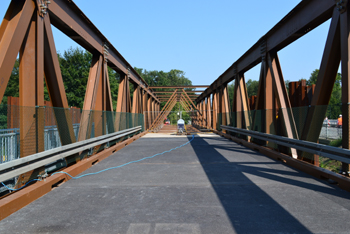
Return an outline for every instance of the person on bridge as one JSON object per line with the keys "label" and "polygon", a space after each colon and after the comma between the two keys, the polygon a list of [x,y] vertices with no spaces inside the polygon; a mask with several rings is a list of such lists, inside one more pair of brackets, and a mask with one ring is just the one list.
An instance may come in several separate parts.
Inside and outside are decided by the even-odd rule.
{"label": "person on bridge", "polygon": [[337,124],[338,128],[342,128],[342,115],[339,115],[338,119],[337,120]]}

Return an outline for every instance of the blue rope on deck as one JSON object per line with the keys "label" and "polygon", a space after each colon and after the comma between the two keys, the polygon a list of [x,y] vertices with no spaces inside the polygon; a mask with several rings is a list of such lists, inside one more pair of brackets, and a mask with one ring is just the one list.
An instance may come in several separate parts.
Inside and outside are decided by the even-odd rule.
{"label": "blue rope on deck", "polygon": [[[56,172],[51,175],[52,176],[56,174],[65,174],[72,178],[73,179],[78,179],[86,176],[95,175],[106,171],[123,167],[130,164],[139,162],[144,160],[153,158],[157,156],[165,154],[177,149],[181,148],[181,147],[185,146],[194,140],[195,136],[193,135],[192,134],[192,139],[184,144],[166,151],[153,155],[154,156],[145,157],[141,159],[133,161],[120,165],[121,166],[112,167],[93,173],[89,173],[79,176],[75,177],[66,172],[62,171],[60,171]],[[21,188],[15,189],[10,188],[7,186],[2,182],[1,183],[4,187],[11,191],[17,191],[22,189],[29,185],[31,183],[37,181],[42,181],[39,179],[34,179],[28,182],[23,186]]]}
{"label": "blue rope on deck", "polygon": [[142,159],[137,160],[126,163],[119,166],[113,167],[108,168],[94,173],[90,173],[75,177],[71,176],[69,173],[62,171],[56,172],[51,175],[52,176],[56,174],[65,174],[69,176],[73,179],[78,179],[87,176],[94,175],[110,170],[120,168],[127,165],[138,162],[148,159],[150,159],[163,154],[168,153],[172,151],[180,148],[192,142],[195,137],[196,136],[192,135],[192,139],[186,143],[179,146],[171,149],[167,151],[165,151],[161,153],[156,154],[152,156],[142,158]]}
{"label": "blue rope on deck", "polygon": [[37,181],[42,181],[39,179],[35,179],[28,181],[25,185],[20,188],[16,189],[10,188],[7,186],[2,182],[1,183],[2,185],[10,191],[17,191],[22,189],[29,185],[31,183]]}

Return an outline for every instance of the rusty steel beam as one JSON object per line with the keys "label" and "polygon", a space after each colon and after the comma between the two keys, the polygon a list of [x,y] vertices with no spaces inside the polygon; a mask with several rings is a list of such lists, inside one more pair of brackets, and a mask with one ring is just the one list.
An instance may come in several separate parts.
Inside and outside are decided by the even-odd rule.
{"label": "rusty steel beam", "polygon": [[[298,135],[291,106],[283,77],[282,72],[277,54],[271,55],[269,52],[268,57],[268,62],[273,80],[274,88],[274,92],[278,102],[280,109],[281,109],[282,119],[284,123],[284,130],[285,134],[288,138],[297,139],[299,138]],[[297,159],[297,152],[295,149],[291,149],[292,156]]]}
{"label": "rusty steel beam", "polygon": [[206,125],[206,120],[207,122],[206,115],[206,104],[207,106],[205,98],[202,102],[202,127],[207,128],[205,127]]}
{"label": "rusty steel beam", "polygon": [[0,99],[2,100],[4,94],[19,51],[24,39],[32,17],[35,9],[35,3],[32,1],[24,1],[16,2],[12,1],[1,24],[0,31]]}
{"label": "rusty steel beam", "polygon": [[179,102],[181,106],[182,106],[184,110],[188,112],[189,111],[190,111],[188,107],[184,102],[181,98],[181,100]]}
{"label": "rusty steel beam", "polygon": [[194,105],[193,107],[189,101],[185,96],[181,95],[181,99],[186,106],[187,106],[190,111],[191,111],[196,108],[195,107]]}
{"label": "rusty steel beam", "polygon": [[161,113],[159,116],[159,119],[153,123],[152,127],[149,128],[149,130],[151,130],[160,125],[163,120],[168,116],[170,112],[177,102],[174,98],[169,104]]}
{"label": "rusty steel beam", "polygon": [[157,123],[157,121],[158,123],[160,119],[161,121],[161,118],[165,110],[167,110],[167,109],[174,99],[175,101],[176,95],[177,97],[176,92],[177,91],[176,89],[173,93],[173,94],[166,104],[164,106],[156,118],[154,122],[150,127],[149,129],[152,129]]}
{"label": "rusty steel beam", "polygon": [[207,129],[212,129],[212,113],[211,100],[209,96],[207,99],[207,108],[206,106],[207,112]]}
{"label": "rusty steel beam", "polygon": [[[20,51],[19,64],[19,89],[20,119],[20,157],[25,157],[40,152],[44,151],[44,109],[41,107],[44,106],[44,84],[43,67],[44,63],[43,58],[43,46],[44,32],[43,23],[38,15],[34,14]],[[17,187],[21,187],[30,180],[37,178],[38,174],[44,173],[45,168],[41,167],[29,172],[23,174],[18,178]],[[36,72],[37,70],[32,68],[41,68],[40,72]]]}
{"label": "rusty steel beam", "polygon": [[142,104],[141,88],[142,87],[138,86],[134,88],[133,98],[132,113],[142,113],[142,107],[141,102]]}
{"label": "rusty steel beam", "polygon": [[[55,176],[51,176],[39,182],[25,188],[17,192],[11,196],[7,196],[0,200],[0,220],[5,218],[19,210],[37,199],[50,192],[54,188],[57,183],[60,184],[66,182],[72,178],[64,174],[56,174]],[[76,176],[94,165],[98,162],[102,161],[115,152],[134,142],[135,141],[146,134],[148,132],[143,132],[132,137],[126,140],[116,144],[86,159],[81,161],[76,164],[64,169],[64,173],[65,172],[73,176]]]}
{"label": "rusty steel beam", "polygon": [[96,98],[97,94],[97,90],[100,78],[101,78],[101,72],[103,59],[101,55],[94,55],[91,63],[88,81],[86,89],[85,96],[81,118],[79,132],[78,137],[78,141],[81,141],[89,138],[91,134],[91,130],[92,126],[90,123],[92,119],[92,116],[90,112],[95,109]]}
{"label": "rusty steel beam", "polygon": [[[157,97],[169,97],[172,95],[170,94],[157,94]],[[188,97],[189,96],[194,97],[198,97],[199,95],[194,94],[190,94],[186,93]],[[177,94],[182,94],[178,92]]]}
{"label": "rusty steel beam", "polygon": [[129,76],[133,82],[140,86],[151,96],[158,102],[159,101],[150,89],[146,82],[143,79],[114,47],[100,31],[95,26],[81,10],[77,6],[75,3],[69,0],[53,0],[48,6],[48,12],[52,20],[52,24],[62,32],[72,39],[81,46],[93,54],[97,54],[104,55],[104,49],[106,44],[108,47],[108,66],[118,72]]}
{"label": "rusty steel beam", "polygon": [[151,114],[152,109],[151,108],[152,97],[149,97],[147,100],[147,128],[145,126],[145,129],[150,129],[148,128],[150,127],[152,123]]}
{"label": "rusty steel beam", "polygon": [[121,81],[119,85],[118,93],[118,97],[117,104],[116,112],[130,112],[131,110],[131,106],[130,89],[129,80],[127,76],[123,76],[125,77],[121,77]]}
{"label": "rusty steel beam", "polygon": [[245,84],[245,79],[243,74],[240,74],[235,81],[235,88],[233,106],[233,112],[236,116],[235,122],[233,123],[235,127],[241,128],[243,127],[248,130],[251,125],[251,117],[249,111],[250,111],[248,101],[248,96]]}
{"label": "rusty steel beam", "polygon": [[[129,80],[127,75],[123,75],[125,76],[121,76],[121,80],[119,86],[118,93],[118,97],[116,110],[115,127],[117,131],[122,129],[121,128],[121,122],[126,114],[124,113],[130,113],[131,111],[131,106],[130,89]],[[126,122],[126,126],[128,126],[128,122]]]}
{"label": "rusty steel beam", "polygon": [[181,98],[187,106],[188,106],[190,110],[195,109],[196,109],[195,105],[191,105],[192,101],[191,99],[186,98],[186,96],[182,94],[181,93]]}
{"label": "rusty steel beam", "polygon": [[308,113],[304,129],[301,136],[301,139],[313,142],[317,142],[319,134],[321,130],[320,125],[322,127],[324,114],[326,113],[326,109],[321,106],[327,106],[329,102],[331,95],[332,90],[336,77],[340,61],[340,43],[339,11],[336,9],[334,9],[334,13],[331,24],[325,48],[319,72],[314,95],[312,99],[311,108]]}
{"label": "rusty steel beam", "polygon": [[[167,98],[171,96],[170,94],[166,94],[168,95],[165,95],[161,96],[163,95],[160,96],[158,95],[159,98]],[[188,96],[191,97],[193,99],[195,99],[199,96],[197,95],[190,95],[192,96]],[[178,93],[178,95],[181,95],[181,93]]]}
{"label": "rusty steel beam", "polygon": [[[162,97],[159,99],[164,99],[162,100],[170,98],[171,96],[167,97]],[[194,100],[195,100],[195,97],[189,97],[189,99]]]}
{"label": "rusty steel beam", "polygon": [[213,113],[212,118],[213,118],[212,122],[213,120],[212,126],[213,130],[216,130],[217,128],[218,106],[218,99],[217,92],[214,92],[212,96],[212,109]]}
{"label": "rusty steel beam", "polygon": [[298,39],[326,21],[332,17],[332,12],[335,6],[335,0],[308,0],[306,1],[302,1],[268,32],[260,39],[243,55],[218,78],[201,94],[196,101],[200,101],[211,94],[213,91],[221,86],[226,84],[233,80],[238,73],[244,73],[261,62],[261,44],[266,42],[266,52],[270,52],[272,51],[276,52],[282,49]]}
{"label": "rusty steel beam", "polygon": [[54,109],[55,115],[60,136],[62,145],[65,145],[76,142],[71,118],[68,112],[68,108],[69,108],[64,86],[59,63],[52,32],[51,27],[50,19],[47,15],[44,19],[44,27],[45,31],[44,36],[44,58],[45,64],[44,68],[46,84],[49,92],[50,99],[54,107],[60,107],[65,109]]}
{"label": "rusty steel beam", "polygon": [[146,114],[148,110],[148,95],[149,97],[148,93],[143,90],[142,93],[142,111],[144,112],[142,112],[144,115],[144,130],[148,129],[147,128],[147,125]]}
{"label": "rusty steel beam", "polygon": [[[210,86],[206,85],[190,85],[188,86],[151,86],[148,88],[153,89],[177,89],[192,88],[207,88]],[[188,91],[191,92],[193,91]]]}
{"label": "rusty steel beam", "polygon": [[[173,91],[155,91],[152,93],[159,94],[173,93]],[[188,93],[200,93],[204,92],[204,90],[198,91],[200,90],[191,91],[183,89],[181,89]],[[179,90],[178,93],[183,92]]]}
{"label": "rusty steel beam", "polygon": [[[183,93],[186,98],[186,100],[188,100],[192,105],[194,109],[198,110],[196,107],[196,106],[193,102],[189,95],[184,91],[183,92]],[[202,112],[199,113],[202,114]]]}
{"label": "rusty steel beam", "polygon": [[[349,106],[350,100],[350,80],[349,82],[350,74],[350,60],[349,56],[350,52],[350,12],[348,8],[347,11],[340,15],[341,50],[341,58],[342,80],[342,100],[341,98],[342,106],[342,148],[346,149],[350,149],[350,110]],[[342,163],[342,172],[349,172],[349,165]]]}

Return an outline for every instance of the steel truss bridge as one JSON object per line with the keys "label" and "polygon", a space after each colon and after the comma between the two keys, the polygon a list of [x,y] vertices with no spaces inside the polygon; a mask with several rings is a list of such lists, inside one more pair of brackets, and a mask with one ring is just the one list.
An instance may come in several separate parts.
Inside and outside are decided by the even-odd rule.
{"label": "steel truss bridge", "polygon": [[[142,78],[72,0],[12,0],[0,27],[0,96],[2,100],[14,66],[19,53],[19,101],[15,114],[7,108],[7,121],[18,121],[18,126],[0,133],[2,156],[0,168],[0,233],[34,233],[47,232],[70,233],[279,233],[349,232],[350,194],[349,164],[350,160],[350,115],[349,111],[350,95],[350,13],[348,0],[303,0],[213,82],[209,85],[151,87]],[[304,81],[291,83],[288,92],[283,76],[282,67],[289,64],[280,64],[278,52],[330,19],[331,22],[316,85],[306,86]],[[92,58],[83,108],[77,119],[68,104],[52,31],[52,25],[58,29],[92,54]],[[318,142],[340,63],[342,79],[342,148],[332,147]],[[159,133],[167,117],[177,103],[191,116],[192,128],[196,135],[176,136]],[[248,98],[244,74],[259,63],[261,67],[258,96]],[[113,106],[108,74],[109,67],[120,75],[117,105]],[[340,165],[336,172],[321,167],[322,159],[332,160]],[[49,91],[52,108],[45,107],[44,83]],[[51,147],[52,136],[48,133],[48,127],[55,129],[58,143]],[[234,97],[231,101],[228,94],[228,83],[234,81]],[[16,157],[10,158],[11,151],[16,151]]]}

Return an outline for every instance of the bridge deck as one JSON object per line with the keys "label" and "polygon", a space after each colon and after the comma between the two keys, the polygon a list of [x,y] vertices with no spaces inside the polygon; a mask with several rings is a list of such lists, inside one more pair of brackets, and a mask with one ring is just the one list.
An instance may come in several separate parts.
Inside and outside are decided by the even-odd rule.
{"label": "bridge deck", "polygon": [[[56,189],[0,222],[0,233],[125,233],[130,234],[157,233],[161,234],[172,233],[309,233],[350,233],[350,217],[350,194],[324,181],[318,180],[221,137],[208,134],[203,134],[196,137],[190,144],[169,153],[144,161],[96,175],[69,181]],[[180,145],[188,141],[187,137],[156,134],[149,134],[89,169],[85,173],[97,171],[161,152]]]}

